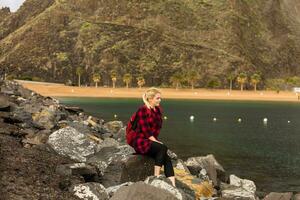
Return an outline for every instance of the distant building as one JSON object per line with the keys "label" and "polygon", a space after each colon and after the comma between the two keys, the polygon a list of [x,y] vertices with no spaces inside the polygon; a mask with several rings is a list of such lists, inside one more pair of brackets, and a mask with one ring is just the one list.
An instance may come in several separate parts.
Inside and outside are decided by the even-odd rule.
{"label": "distant building", "polygon": [[300,93],[300,87],[294,87],[293,90],[295,93]]}

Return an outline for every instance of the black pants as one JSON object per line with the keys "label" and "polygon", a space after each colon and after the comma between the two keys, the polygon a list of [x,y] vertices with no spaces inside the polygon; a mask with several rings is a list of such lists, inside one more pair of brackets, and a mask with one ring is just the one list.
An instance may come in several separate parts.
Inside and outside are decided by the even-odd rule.
{"label": "black pants", "polygon": [[152,142],[151,146],[147,154],[145,154],[153,158],[154,158],[156,167],[157,166],[161,166],[164,165],[164,172],[167,178],[168,177],[174,176],[174,172],[171,160],[167,153],[168,148],[167,147],[166,145],[155,142]]}

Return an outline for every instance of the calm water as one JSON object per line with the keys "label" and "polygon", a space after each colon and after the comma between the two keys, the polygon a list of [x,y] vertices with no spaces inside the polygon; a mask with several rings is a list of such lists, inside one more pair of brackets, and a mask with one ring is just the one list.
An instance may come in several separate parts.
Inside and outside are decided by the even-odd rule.
{"label": "calm water", "polygon": [[[178,100],[164,100],[161,104],[165,113],[163,114],[169,118],[164,120],[163,129],[161,130],[160,139],[166,144],[179,156],[184,159],[193,156],[203,156],[209,154],[214,154],[216,158],[227,171],[232,174],[255,181],[259,190],[264,191],[300,191],[300,103],[247,102],[228,101]],[[86,98],[59,98],[60,102],[68,105],[79,106],[85,110],[86,112],[109,121],[114,119],[114,114],[118,114],[118,119],[126,123],[130,116],[142,104],[142,100],[132,99]],[[195,116],[194,123],[188,119],[191,115]],[[263,124],[263,118],[268,118],[268,124]],[[238,122],[238,118],[242,119],[241,123]],[[215,116],[217,121],[212,121]]]}

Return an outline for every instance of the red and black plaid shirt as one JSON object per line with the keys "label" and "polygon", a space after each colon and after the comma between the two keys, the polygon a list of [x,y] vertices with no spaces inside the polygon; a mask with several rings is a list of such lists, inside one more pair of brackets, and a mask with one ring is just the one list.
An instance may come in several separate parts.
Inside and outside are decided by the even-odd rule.
{"label": "red and black plaid shirt", "polygon": [[151,109],[147,108],[144,104],[144,106],[140,107],[138,111],[137,112],[137,116],[138,120],[137,127],[135,132],[135,136],[133,140],[133,147],[137,153],[144,154],[148,152],[150,148],[150,146],[152,142],[149,138],[149,137],[153,136],[157,139],[160,132],[160,130],[162,126],[162,111],[160,105],[159,107],[155,107],[155,109]]}

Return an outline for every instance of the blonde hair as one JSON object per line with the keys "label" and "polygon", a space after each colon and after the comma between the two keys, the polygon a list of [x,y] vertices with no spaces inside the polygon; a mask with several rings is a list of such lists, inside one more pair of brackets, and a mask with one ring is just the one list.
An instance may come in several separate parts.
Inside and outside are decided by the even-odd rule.
{"label": "blonde hair", "polygon": [[150,109],[150,104],[148,100],[154,98],[155,95],[157,94],[161,94],[161,91],[158,89],[154,87],[150,87],[152,88],[147,89],[145,93],[144,93],[142,97],[143,99],[143,101],[148,108]]}

